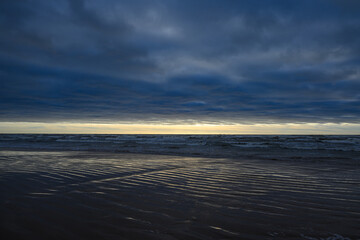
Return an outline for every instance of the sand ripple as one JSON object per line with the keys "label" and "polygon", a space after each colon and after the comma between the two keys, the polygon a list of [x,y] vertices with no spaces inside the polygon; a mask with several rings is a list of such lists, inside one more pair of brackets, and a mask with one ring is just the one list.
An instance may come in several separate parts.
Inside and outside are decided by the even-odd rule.
{"label": "sand ripple", "polygon": [[1,215],[1,230],[11,238],[36,239],[205,239],[359,239],[360,209],[359,166],[339,165],[320,163],[304,163],[208,158],[197,158],[136,154],[124,154],[73,152],[42,152],[0,151]]}

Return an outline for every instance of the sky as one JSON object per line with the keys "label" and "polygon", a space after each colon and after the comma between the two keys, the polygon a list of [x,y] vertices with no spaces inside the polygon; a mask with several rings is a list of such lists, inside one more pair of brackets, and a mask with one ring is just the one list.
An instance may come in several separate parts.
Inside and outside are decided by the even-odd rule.
{"label": "sky", "polygon": [[360,134],[360,0],[223,0],[121,0],[24,0],[20,1],[2,0],[0,4],[0,133],[146,133],[287,134]]}

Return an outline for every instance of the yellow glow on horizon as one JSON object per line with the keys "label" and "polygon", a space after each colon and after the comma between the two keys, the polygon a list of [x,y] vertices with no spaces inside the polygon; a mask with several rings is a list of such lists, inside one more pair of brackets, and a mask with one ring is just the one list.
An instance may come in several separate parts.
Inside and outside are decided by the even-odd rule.
{"label": "yellow glow on horizon", "polygon": [[26,122],[0,122],[0,133],[26,133],[75,134],[360,134],[360,124],[346,123],[334,124],[336,123],[299,123],[277,124],[229,124],[225,125],[207,124],[147,124],[127,124],[119,123],[115,124],[93,123],[48,123]]}

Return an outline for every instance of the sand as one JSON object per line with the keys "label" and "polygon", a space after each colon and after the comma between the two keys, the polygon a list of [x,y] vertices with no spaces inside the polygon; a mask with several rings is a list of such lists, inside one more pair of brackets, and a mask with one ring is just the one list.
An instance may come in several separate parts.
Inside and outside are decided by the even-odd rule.
{"label": "sand", "polygon": [[75,151],[0,151],[1,221],[1,233],[9,239],[260,239],[360,239],[360,190],[359,185],[360,175],[358,166],[329,164],[322,162],[288,162],[267,160],[191,157],[148,154],[129,154]]}

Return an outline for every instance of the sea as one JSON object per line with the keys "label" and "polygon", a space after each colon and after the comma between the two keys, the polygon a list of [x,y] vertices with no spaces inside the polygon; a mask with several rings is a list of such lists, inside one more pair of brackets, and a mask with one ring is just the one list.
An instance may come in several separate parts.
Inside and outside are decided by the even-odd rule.
{"label": "sea", "polygon": [[263,239],[360,240],[360,135],[354,135],[127,135],[105,134],[0,134],[0,202],[1,216],[0,229],[3,239]]}

